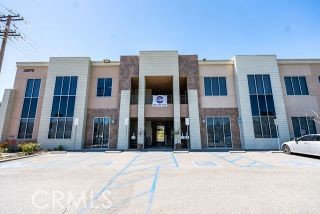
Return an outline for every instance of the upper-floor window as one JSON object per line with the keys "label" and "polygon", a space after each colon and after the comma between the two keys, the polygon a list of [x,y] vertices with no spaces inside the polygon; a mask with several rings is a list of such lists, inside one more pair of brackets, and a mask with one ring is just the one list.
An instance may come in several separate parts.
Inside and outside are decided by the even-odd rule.
{"label": "upper-floor window", "polygon": [[304,76],[297,76],[293,77],[284,77],[285,84],[287,93],[287,95],[309,95],[306,79]]}
{"label": "upper-floor window", "polygon": [[274,103],[270,77],[269,75],[248,75],[248,82],[250,99],[252,116],[255,136],[257,138],[277,138],[277,133],[275,123],[276,115]]}
{"label": "upper-floor window", "polygon": [[101,97],[102,96],[111,96],[112,92],[112,78],[98,78],[97,85],[97,96]]}
{"label": "upper-floor window", "polygon": [[39,92],[40,91],[41,79],[28,79],[25,94],[20,121],[19,129],[18,134],[18,139],[28,139],[32,138],[32,136],[37,107]]}
{"label": "upper-floor window", "polygon": [[205,95],[206,96],[226,96],[227,94],[226,77],[204,77]]}
{"label": "upper-floor window", "polygon": [[48,138],[55,139],[66,139],[71,138],[73,119],[74,113],[77,84],[78,76],[57,76],[56,79],[55,87],[52,105],[51,116],[50,120]]}

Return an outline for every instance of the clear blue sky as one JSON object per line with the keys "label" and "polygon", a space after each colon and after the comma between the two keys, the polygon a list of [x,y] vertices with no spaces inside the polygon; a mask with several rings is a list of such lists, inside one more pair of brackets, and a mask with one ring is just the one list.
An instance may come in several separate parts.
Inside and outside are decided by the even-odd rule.
{"label": "clear blue sky", "polygon": [[[129,0],[125,1],[115,0],[27,0],[1,0],[1,4],[20,13],[29,23],[28,25],[22,22],[16,23],[19,29],[27,36],[25,41],[17,41],[7,46],[3,67],[0,76],[0,101],[5,88],[12,88],[15,75],[15,62],[20,61],[48,61],[49,56],[90,56],[92,60],[101,60],[106,57],[115,60],[119,60],[120,55],[137,55],[140,50],[178,50],[180,54],[198,54],[199,58],[216,59],[228,59],[237,54],[276,54],[280,58],[320,58],[320,0],[251,0],[223,1],[209,0],[205,1],[173,0]],[[0,12],[7,13],[5,9],[0,6]]]}

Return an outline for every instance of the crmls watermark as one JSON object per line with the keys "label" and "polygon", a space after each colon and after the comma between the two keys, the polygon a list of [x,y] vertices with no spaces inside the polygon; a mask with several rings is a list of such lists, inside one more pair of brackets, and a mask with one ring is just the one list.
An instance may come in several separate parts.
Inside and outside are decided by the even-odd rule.
{"label": "crmls watermark", "polygon": [[66,207],[72,207],[77,209],[81,208],[88,209],[110,209],[112,206],[112,202],[110,199],[110,191],[105,191],[99,196],[99,200],[104,202],[99,204],[95,203],[94,194],[92,191],[88,192],[83,191],[76,194],[71,192],[53,191],[36,191],[32,196],[32,204],[34,208],[41,209],[66,209]]}

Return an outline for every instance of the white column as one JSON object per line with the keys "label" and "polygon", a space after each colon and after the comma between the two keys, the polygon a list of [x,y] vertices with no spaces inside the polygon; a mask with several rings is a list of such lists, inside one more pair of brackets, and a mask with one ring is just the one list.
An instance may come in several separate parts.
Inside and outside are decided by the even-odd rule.
{"label": "white column", "polygon": [[[118,136],[118,140],[117,149],[128,149],[129,141],[128,142],[129,136],[129,131],[130,111],[130,90],[123,90],[121,91],[120,102],[119,121]],[[126,125],[126,121],[127,119],[128,123]]]}
{"label": "white column", "polygon": [[201,149],[201,142],[200,127],[199,110],[198,99],[198,95],[197,90],[188,90],[188,105],[189,109],[190,127],[189,125],[190,131],[190,148],[193,149]]}

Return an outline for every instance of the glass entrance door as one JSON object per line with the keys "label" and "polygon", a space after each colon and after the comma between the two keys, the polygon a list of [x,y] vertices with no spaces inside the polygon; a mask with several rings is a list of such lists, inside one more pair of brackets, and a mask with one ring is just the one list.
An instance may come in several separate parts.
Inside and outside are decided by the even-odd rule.
{"label": "glass entrance door", "polygon": [[223,148],[228,148],[232,147],[232,139],[230,125],[230,118],[228,117],[222,117],[217,116],[213,117],[207,117],[206,123],[207,127],[207,131],[208,147]]}
{"label": "glass entrance door", "polygon": [[107,117],[98,117],[94,118],[94,125],[93,123],[94,128],[93,139],[92,148],[108,148],[109,144],[109,129],[110,119]]}

